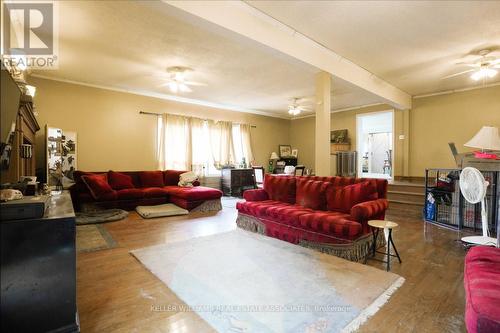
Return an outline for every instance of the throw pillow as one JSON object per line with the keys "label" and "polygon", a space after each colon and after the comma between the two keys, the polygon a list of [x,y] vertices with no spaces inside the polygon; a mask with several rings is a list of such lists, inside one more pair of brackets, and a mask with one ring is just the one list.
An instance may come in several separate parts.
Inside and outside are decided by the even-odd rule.
{"label": "throw pillow", "polygon": [[163,172],[161,171],[140,171],[139,176],[142,187],[163,187],[164,185]]}
{"label": "throw pillow", "polygon": [[108,173],[108,182],[111,187],[115,190],[119,190],[126,189],[135,188],[134,183],[133,185],[132,177],[126,174],[118,172],[115,172],[110,170]]}
{"label": "throw pillow", "polygon": [[264,190],[268,193],[269,199],[283,202],[293,204],[295,203],[296,191],[296,181],[295,177],[291,176],[273,176],[266,173],[264,181]]}
{"label": "throw pillow", "polygon": [[95,200],[99,200],[105,193],[113,192],[113,190],[109,184],[108,185],[107,174],[94,174],[90,175],[84,175],[81,177],[83,181],[89,190],[92,196]]}
{"label": "throw pillow", "polygon": [[366,181],[342,187],[331,187],[326,190],[327,205],[327,209],[333,211],[337,211],[345,213],[350,213],[351,208],[358,203],[377,199],[378,195],[376,185],[374,181]]}
{"label": "throw pillow", "polygon": [[198,181],[198,177],[194,172],[190,171],[189,172],[183,173],[180,176],[178,186],[183,187],[192,187],[194,186],[193,182]]}
{"label": "throw pillow", "polygon": [[306,208],[317,210],[326,210],[326,191],[331,185],[330,183],[321,181],[308,180],[306,177],[302,179],[297,179],[296,204]]}

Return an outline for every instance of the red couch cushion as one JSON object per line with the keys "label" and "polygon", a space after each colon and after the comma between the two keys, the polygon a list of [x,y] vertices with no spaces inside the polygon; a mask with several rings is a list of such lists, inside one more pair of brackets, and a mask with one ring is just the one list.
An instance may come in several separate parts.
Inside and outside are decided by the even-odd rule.
{"label": "red couch cushion", "polygon": [[316,210],[326,210],[326,189],[332,185],[328,182],[309,180],[303,178],[301,179],[297,179],[296,186],[296,204],[301,206],[305,208],[310,208]]}
{"label": "red couch cushion", "polygon": [[135,188],[131,189],[124,189],[116,191],[118,200],[124,200],[139,199],[144,198],[144,193],[143,189],[140,189]]}
{"label": "red couch cushion", "polygon": [[264,189],[268,194],[270,199],[287,203],[294,204],[296,195],[296,181],[295,177],[291,176],[273,176],[266,173],[264,181]]}
{"label": "red couch cushion", "polygon": [[145,188],[148,187],[163,187],[164,185],[163,172],[161,171],[142,171],[139,173],[140,183],[141,181],[141,186]]}
{"label": "red couch cushion", "polygon": [[309,214],[314,212],[314,210],[300,206],[296,205],[290,205],[284,206],[276,206],[268,208],[266,213],[267,213],[268,218],[288,225],[297,226],[299,225],[299,217],[305,214]]}
{"label": "red couch cushion", "polygon": [[182,173],[186,173],[187,171],[170,170],[166,170],[163,172],[164,178],[164,185],[167,186],[177,186],[179,181],[180,176]]}
{"label": "red couch cushion", "polygon": [[338,212],[316,212],[309,214],[304,214],[299,217],[300,226],[305,229],[349,239],[359,235],[362,230],[362,224],[348,220],[349,215]]}
{"label": "red couch cushion", "polygon": [[98,200],[103,197],[108,193],[114,192],[109,183],[108,185],[107,174],[88,174],[80,177],[87,187],[91,194],[94,199]]}
{"label": "red couch cushion", "polygon": [[168,186],[162,187],[168,195],[192,201],[205,200],[210,200],[219,199],[222,195],[222,191],[212,188],[199,186],[191,187]]}
{"label": "red couch cushion", "polygon": [[135,187],[132,180],[132,177],[126,174],[118,172],[115,172],[110,170],[108,173],[108,182],[111,187],[115,190],[129,189]]}
{"label": "red couch cushion", "polygon": [[149,187],[151,188],[146,188],[140,189],[143,191],[145,199],[146,198],[153,198],[164,197],[168,196],[169,191],[164,188],[156,187]]}
{"label": "red couch cushion", "polygon": [[331,211],[337,211],[345,213],[350,213],[351,208],[355,205],[359,203],[371,200],[374,200],[378,198],[377,188],[375,182],[371,181],[365,181],[358,183],[342,187],[337,187],[333,186],[328,188],[326,192],[327,202],[327,209]]}
{"label": "red couch cushion", "polygon": [[242,202],[237,204],[237,208],[240,212],[258,217],[266,217],[266,212],[268,208],[275,206],[279,206],[280,207],[288,204],[279,201],[271,200],[265,200],[263,201],[252,201]]}
{"label": "red couch cushion", "polygon": [[466,300],[465,319],[467,331],[471,333],[500,332],[500,249],[491,247],[478,246],[469,250],[465,259],[464,278],[464,285],[466,296]]}

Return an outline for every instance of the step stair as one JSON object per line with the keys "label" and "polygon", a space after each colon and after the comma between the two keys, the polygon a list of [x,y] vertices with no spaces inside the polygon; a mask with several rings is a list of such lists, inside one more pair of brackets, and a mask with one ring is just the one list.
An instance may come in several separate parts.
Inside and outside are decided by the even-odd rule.
{"label": "step stair", "polygon": [[422,218],[422,211],[424,206],[425,192],[425,187],[423,183],[399,182],[391,182],[388,186],[388,190],[387,194],[389,205],[388,214],[410,216],[416,218]]}

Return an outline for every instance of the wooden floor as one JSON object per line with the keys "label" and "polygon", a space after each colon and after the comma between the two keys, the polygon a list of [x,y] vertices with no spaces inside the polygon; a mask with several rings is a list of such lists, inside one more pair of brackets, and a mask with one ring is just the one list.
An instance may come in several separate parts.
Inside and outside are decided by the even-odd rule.
{"label": "wooden floor", "polygon": [[[82,332],[213,332],[212,328],[195,313],[175,311],[173,307],[183,304],[179,298],[129,254],[130,250],[163,243],[167,240],[181,241],[194,237],[210,235],[235,229],[236,210],[226,205],[223,211],[213,214],[193,214],[189,216],[144,220],[133,212],[124,220],[103,225],[118,245],[112,249],[78,253],[77,264],[77,300]],[[393,234],[396,245],[403,261],[402,265],[394,262],[392,271],[404,277],[406,281],[384,306],[360,328],[360,332],[465,332],[464,321],[463,259],[465,252],[456,240],[458,236],[456,232],[426,225],[417,219],[393,214],[389,211],[387,218],[399,223],[400,227]],[[383,264],[369,260],[368,265],[383,268]]]}

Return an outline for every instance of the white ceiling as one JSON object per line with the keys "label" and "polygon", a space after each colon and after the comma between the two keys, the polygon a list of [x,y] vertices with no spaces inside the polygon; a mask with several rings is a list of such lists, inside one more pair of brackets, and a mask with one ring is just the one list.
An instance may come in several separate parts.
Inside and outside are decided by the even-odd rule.
{"label": "white ceiling", "polygon": [[[182,97],[246,109],[263,111],[271,115],[288,116],[287,109],[291,98],[314,95],[314,80],[317,69],[250,40],[184,13],[164,3],[155,2],[89,1],[60,1],[59,56],[59,70],[34,71],[34,75],[153,94],[172,94],[167,88],[160,85],[165,82],[157,75],[163,75],[168,66],[186,66],[195,69],[187,78],[191,81],[203,82],[208,85],[192,87],[193,92],[177,94]],[[380,98],[344,81],[336,81],[334,86],[333,109],[380,102]]]}
{"label": "white ceiling", "polygon": [[[252,6],[314,40],[399,88],[412,95],[417,95],[475,86],[485,82],[474,82],[466,75],[443,80],[444,76],[470,69],[456,64],[459,60],[471,52],[489,47],[500,48],[500,1],[246,1]],[[500,82],[500,74],[493,80],[487,83]]]}
{"label": "white ceiling", "polygon": [[[314,77],[318,69],[229,31],[185,13],[159,1],[65,1],[59,3],[59,70],[34,71],[35,75],[158,95],[171,94],[157,76],[170,66],[187,66],[195,69],[187,79],[208,84],[202,87],[193,87],[194,92],[178,94],[182,97],[230,106],[239,109],[263,111],[270,115],[287,116],[287,107],[292,97],[312,96],[314,92]],[[455,60],[472,50],[483,45],[500,45],[500,2],[485,2],[436,3],[407,1],[394,3],[371,1],[359,3],[339,1],[286,1],[251,1],[251,5],[297,30],[412,95],[473,86],[472,82],[465,76],[442,81],[441,77],[463,69],[453,64]],[[336,78],[333,84],[333,110],[382,102],[381,98]]]}

